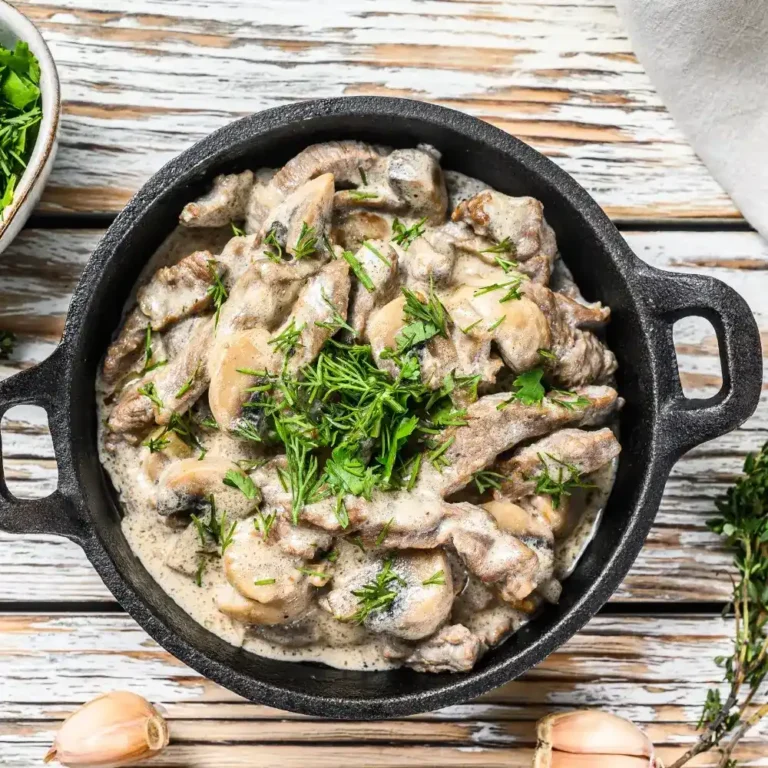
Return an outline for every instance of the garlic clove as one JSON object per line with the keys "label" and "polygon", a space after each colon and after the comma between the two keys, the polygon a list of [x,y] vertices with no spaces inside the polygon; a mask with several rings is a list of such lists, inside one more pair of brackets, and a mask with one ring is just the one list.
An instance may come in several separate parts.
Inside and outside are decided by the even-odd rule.
{"label": "garlic clove", "polygon": [[563,752],[552,752],[549,765],[541,768],[653,768],[654,765],[649,758],[644,757],[622,756],[611,754],[606,755],[588,754],[575,754]]}
{"label": "garlic clove", "polygon": [[598,755],[619,755],[645,757],[650,758],[654,753],[653,744],[643,731],[627,720],[609,713],[590,710],[581,710],[546,717],[537,724],[537,735],[540,743],[551,745],[552,751]]}
{"label": "garlic clove", "polygon": [[73,768],[118,768],[129,765],[157,754],[167,746],[169,737],[166,721],[150,703],[140,696],[129,692],[120,691],[103,695],[82,706],[65,720],[56,736],[53,745],[44,758],[45,763],[57,760],[63,765]]}

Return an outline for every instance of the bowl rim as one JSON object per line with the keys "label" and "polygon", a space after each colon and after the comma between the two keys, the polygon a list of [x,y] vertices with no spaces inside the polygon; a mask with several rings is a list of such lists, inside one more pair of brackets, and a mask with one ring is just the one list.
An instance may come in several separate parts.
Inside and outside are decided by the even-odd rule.
{"label": "bowl rim", "polygon": [[19,40],[27,43],[40,64],[41,70],[40,84],[42,100],[42,118],[36,142],[26,168],[17,185],[12,202],[0,215],[0,238],[8,230],[15,218],[23,208],[33,189],[39,181],[47,162],[55,147],[60,123],[61,111],[60,83],[57,68],[49,48],[41,33],[30,19],[5,0],[0,0],[0,24],[6,24],[10,32]]}
{"label": "bowl rim", "polygon": [[[651,461],[644,475],[638,479],[636,508],[619,543],[605,562],[600,575],[549,629],[543,632],[513,657],[467,673],[447,676],[445,683],[425,691],[405,690],[401,693],[358,699],[342,695],[318,695],[247,675],[235,663],[212,657],[191,639],[174,630],[167,619],[123,577],[96,529],[82,489],[85,485],[75,470],[73,476],[79,489],[72,500],[80,509],[89,529],[81,544],[100,575],[121,604],[153,638],[180,659],[214,681],[250,699],[285,710],[340,719],[381,719],[414,714],[464,702],[513,679],[545,658],[581,629],[617,589],[643,544],[652,523],[672,461],[660,445],[659,425],[656,421],[647,426]],[[374,120],[391,116],[439,125],[473,141],[489,144],[544,177],[575,210],[593,231],[628,284],[648,267],[638,259],[594,199],[563,169],[518,138],[472,115],[423,101],[373,96],[357,96],[313,100],[271,108],[239,119],[215,131],[175,157],[149,179],[118,216],[93,253],[76,288],[61,344],[71,350],[64,354],[65,386],[71,392],[82,337],[88,333],[84,319],[98,315],[97,292],[93,290],[111,259],[155,205],[173,190],[211,173],[206,168],[249,139],[269,140],[270,132],[280,127],[334,116],[361,115]],[[658,396],[657,371],[649,370],[649,388]],[[68,444],[77,443],[70,427]],[[310,131],[305,144],[314,143]]]}

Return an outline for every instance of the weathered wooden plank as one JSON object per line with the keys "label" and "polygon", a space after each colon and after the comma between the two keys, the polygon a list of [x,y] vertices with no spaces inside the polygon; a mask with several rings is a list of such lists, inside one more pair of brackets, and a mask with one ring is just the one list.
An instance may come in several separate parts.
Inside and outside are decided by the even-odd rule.
{"label": "weathered wooden plank", "polygon": [[[722,549],[718,538],[707,531],[705,523],[714,510],[714,500],[739,473],[745,452],[757,449],[768,437],[768,392],[757,413],[742,429],[692,451],[673,469],[655,526],[641,555],[615,599],[622,600],[726,600],[730,592],[730,555]],[[45,358],[51,351],[68,302],[69,294],[101,231],[37,230],[25,232],[0,261],[0,327],[15,329],[23,336],[11,361],[0,364],[0,377]],[[661,268],[712,275],[728,282],[748,300],[764,334],[768,334],[768,309],[761,297],[765,291],[768,245],[752,232],[663,232],[626,232],[630,244],[642,258]],[[3,564],[3,600],[112,600],[110,595],[76,546],[50,537],[11,537],[0,533],[0,554]],[[9,480],[17,493],[42,497],[55,487],[55,463],[44,421],[30,409],[22,409],[4,429],[4,449]],[[685,319],[675,329],[683,376],[694,385],[689,392],[702,394],[701,384],[719,383],[719,360],[713,332],[709,324]]]}
{"label": "weathered wooden plank", "polygon": [[[585,630],[530,673],[475,702],[397,721],[353,723],[319,721],[251,704],[199,676],[153,644],[129,618],[121,615],[79,615],[53,616],[0,614],[0,674],[6,683],[0,696],[0,750],[30,764],[48,746],[59,721],[81,702],[108,690],[130,688],[163,705],[170,720],[173,745],[159,765],[209,765],[212,758],[224,765],[299,765],[302,759],[331,766],[332,755],[361,760],[365,766],[432,765],[439,759],[446,765],[530,765],[535,720],[547,712],[581,706],[607,708],[642,724],[667,756],[673,756],[694,738],[694,727],[707,687],[720,682],[720,672],[709,657],[728,652],[730,624],[715,617],[638,617],[594,619]],[[747,738],[741,757],[748,765],[761,766],[767,731],[758,729]],[[409,762],[417,744],[420,762]]]}
{"label": "weathered wooden plank", "polygon": [[333,3],[273,0],[199,2],[195,0],[137,0],[128,6],[118,0],[33,0],[16,4],[37,23],[50,44],[60,70],[65,104],[60,153],[42,205],[47,210],[74,211],[115,210],[162,164],[205,135],[237,117],[272,106],[317,97],[365,94],[395,95],[432,101],[481,117],[535,145],[574,175],[614,217],[737,217],[736,208],[706,170],[671,119],[636,59],[613,4],[554,2],[550,0],[432,0],[415,4],[407,0],[339,0]]}

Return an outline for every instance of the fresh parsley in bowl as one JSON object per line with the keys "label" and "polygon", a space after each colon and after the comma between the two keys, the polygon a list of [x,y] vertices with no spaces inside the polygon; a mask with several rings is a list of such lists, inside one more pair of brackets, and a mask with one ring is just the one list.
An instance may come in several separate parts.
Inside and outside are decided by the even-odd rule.
{"label": "fresh parsley in bowl", "polygon": [[4,250],[19,232],[39,200],[51,169],[56,151],[60,112],[59,82],[55,64],[46,43],[32,22],[10,4],[0,0],[0,253]]}

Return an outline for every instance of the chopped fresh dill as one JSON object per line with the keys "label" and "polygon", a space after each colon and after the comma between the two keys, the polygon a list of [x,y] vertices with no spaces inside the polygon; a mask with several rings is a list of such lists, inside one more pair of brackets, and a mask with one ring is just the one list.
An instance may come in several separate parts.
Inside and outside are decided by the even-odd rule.
{"label": "chopped fresh dill", "polygon": [[206,417],[199,422],[202,427],[209,429],[215,430],[219,430],[219,425],[213,417]]}
{"label": "chopped fresh dill", "polygon": [[221,517],[217,517],[217,511],[214,496],[208,497],[210,508],[206,521],[194,514],[190,516],[195,526],[202,545],[207,547],[209,538],[220,547],[220,554],[222,557],[232,542],[237,525],[237,521],[233,521],[231,525],[227,526],[226,512],[222,512]]}
{"label": "chopped fresh dill", "polygon": [[343,257],[348,263],[353,272],[360,282],[369,292],[373,292],[375,290],[375,286],[370,276],[361,263],[351,251],[346,250],[342,253]]}
{"label": "chopped fresh dill", "polygon": [[390,518],[385,524],[382,528],[375,541],[375,546],[377,547],[381,546],[387,537],[389,533],[391,527],[394,521],[394,518]]}
{"label": "chopped fresh dill", "polygon": [[261,433],[256,426],[250,421],[242,418],[232,430],[233,434],[241,439],[254,442],[262,442],[263,438]]}
{"label": "chopped fresh dill", "polygon": [[297,567],[296,570],[306,576],[311,577],[318,578],[326,580],[330,578],[330,574],[320,571],[313,570],[308,568],[301,567]]}
{"label": "chopped fresh dill", "polygon": [[267,539],[272,528],[276,520],[276,512],[272,511],[271,513],[267,514],[259,510],[254,518],[254,526],[258,532],[262,535],[263,540]]}
{"label": "chopped fresh dill", "polygon": [[211,296],[213,304],[215,308],[215,317],[214,328],[216,329],[218,326],[222,304],[228,299],[228,293],[221,279],[220,275],[216,269],[217,262],[211,258],[208,262],[209,272],[213,281],[212,285],[207,289],[207,295]]}
{"label": "chopped fresh dill", "polygon": [[424,234],[426,221],[426,217],[421,219],[411,226],[407,228],[398,218],[395,218],[392,224],[392,232],[393,234],[392,241],[401,246],[404,250],[408,250],[413,241]]}
{"label": "chopped fresh dill", "polygon": [[271,585],[276,583],[276,578],[265,578],[263,579],[253,581],[254,586],[260,586]]}
{"label": "chopped fresh dill", "polygon": [[349,542],[358,548],[363,552],[366,552],[366,549],[362,539],[359,535],[349,538]]}
{"label": "chopped fresh dill", "polygon": [[246,232],[241,228],[233,221],[229,223],[234,237],[242,237],[246,236]]}
{"label": "chopped fresh dill", "polygon": [[293,252],[294,258],[299,260],[310,256],[317,252],[317,244],[318,238],[314,227],[307,226],[306,222],[302,222],[301,230]]}
{"label": "chopped fresh dill", "polygon": [[522,296],[519,289],[525,277],[519,276],[509,281],[501,283],[495,283],[476,290],[473,295],[477,297],[484,295],[491,292],[503,290],[505,293],[499,300],[500,304],[513,300],[520,300]]}
{"label": "chopped fresh dill", "polygon": [[372,199],[377,199],[381,196],[376,193],[357,190],[351,190],[348,194],[353,200],[360,201]]}
{"label": "chopped fresh dill", "polygon": [[342,496],[340,494],[336,500],[334,511],[337,520],[342,529],[346,529],[349,525],[350,522],[348,512]]}
{"label": "chopped fresh dill", "polygon": [[158,395],[155,383],[150,381],[137,389],[138,394],[142,395],[148,398],[157,408],[161,409],[164,407],[162,399]]}
{"label": "chopped fresh dill", "polygon": [[506,318],[506,313],[497,319],[492,325],[487,328],[488,332],[492,332],[497,329]]}
{"label": "chopped fresh dill", "polygon": [[426,580],[425,579],[422,583],[423,586],[436,585],[445,585],[445,575],[443,570],[441,569],[434,574]]}
{"label": "chopped fresh dill", "polygon": [[398,594],[396,586],[405,586],[405,581],[396,573],[392,569],[392,561],[387,559],[373,580],[365,584],[359,589],[351,591],[353,595],[358,598],[358,608],[351,618],[356,623],[363,624],[374,612],[387,609],[391,606]]}
{"label": "chopped fresh dill", "polygon": [[316,320],[314,325],[330,330],[333,334],[342,328],[348,331],[355,337],[358,335],[355,329],[347,323],[345,319],[322,288],[321,293],[323,301],[331,310],[331,320],[322,322]]}
{"label": "chopped fresh dill", "polygon": [[295,318],[291,318],[289,325],[278,335],[272,338],[268,342],[269,345],[274,347],[276,351],[284,353],[286,358],[292,355],[297,347],[302,345],[299,340],[302,332],[306,326],[306,324],[297,327],[295,323]]}
{"label": "chopped fresh dill", "polygon": [[374,246],[372,244],[368,239],[363,242],[363,246],[372,253],[383,263],[389,268],[392,268],[392,263]]}
{"label": "chopped fresh dill", "polygon": [[275,226],[273,226],[265,236],[263,241],[266,246],[268,246],[263,253],[270,260],[276,263],[283,261],[283,248],[277,237]]}
{"label": "chopped fresh dill", "polygon": [[367,186],[368,182],[366,174],[364,169],[360,166],[359,165],[358,169],[362,182],[363,186]]}
{"label": "chopped fresh dill", "polygon": [[322,237],[323,244],[327,252],[331,258],[336,258],[336,254],[333,245],[325,232]]}
{"label": "chopped fresh dill", "polygon": [[463,334],[468,334],[477,326],[482,322],[482,318],[480,318],[466,327],[460,329]]}
{"label": "chopped fresh dill", "polygon": [[[539,453],[538,456],[543,468],[541,473],[536,477],[536,493],[550,496],[554,507],[559,508],[563,496],[570,496],[574,489],[591,489],[597,487],[593,484],[583,482],[581,475],[577,467],[560,460],[551,454],[543,454]],[[547,463],[547,458],[557,465],[557,474],[555,475]]]}
{"label": "chopped fresh dill", "polygon": [[516,254],[516,247],[509,237],[506,237],[495,245],[480,251],[481,253],[502,254]]}
{"label": "chopped fresh dill", "polygon": [[195,575],[195,582],[198,587],[202,587],[202,579],[206,566],[206,558],[201,558],[197,567]]}
{"label": "chopped fresh dill", "polygon": [[537,351],[540,357],[547,361],[557,361],[557,357],[554,353],[546,349],[542,348]]}
{"label": "chopped fresh dill", "polygon": [[[547,396],[550,401],[570,411],[580,408],[585,408],[591,405],[591,400],[576,393],[571,391],[552,389]],[[572,400],[566,400],[562,398],[576,398]]]}
{"label": "chopped fresh dill", "polygon": [[163,430],[160,434],[155,437],[151,437],[141,444],[149,449],[150,453],[154,453],[159,452],[166,448],[170,443],[170,439],[166,437],[167,431]]}
{"label": "chopped fresh dill", "polygon": [[148,324],[146,330],[144,349],[144,358],[142,368],[139,375],[142,376],[162,366],[167,364],[167,360],[153,361],[152,336],[151,324]]}
{"label": "chopped fresh dill", "polygon": [[473,474],[472,478],[479,492],[483,493],[490,488],[499,489],[501,488],[501,483],[506,479],[505,476],[495,472],[487,470],[481,470]]}
{"label": "chopped fresh dill", "polygon": [[442,442],[429,452],[428,459],[433,466],[440,471],[449,464],[444,455],[455,441],[456,437],[453,435],[446,440]]}
{"label": "chopped fresh dill", "polygon": [[186,394],[187,394],[192,387],[197,376],[199,372],[202,362],[202,360],[198,362],[198,363],[192,375],[182,386],[176,393],[173,397],[177,400],[182,398]]}

